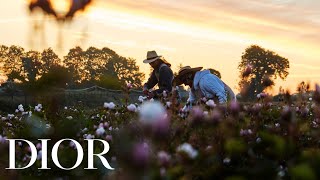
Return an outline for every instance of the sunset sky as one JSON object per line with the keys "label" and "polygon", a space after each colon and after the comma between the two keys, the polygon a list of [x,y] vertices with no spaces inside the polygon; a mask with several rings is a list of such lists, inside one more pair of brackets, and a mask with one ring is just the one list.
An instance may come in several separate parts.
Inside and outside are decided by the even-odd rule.
{"label": "sunset sky", "polygon": [[[83,14],[78,14],[70,24],[58,25],[53,18],[30,15],[27,8],[28,0],[0,0],[0,43],[6,45],[19,45],[28,50],[32,49],[41,50],[51,47],[62,57],[71,48],[78,45],[85,49],[90,46],[100,47],[108,47],[116,51],[119,55],[135,58],[143,71],[148,75],[150,66],[142,63],[148,50],[155,50],[173,64],[173,70],[176,71],[179,64],[194,66],[202,66],[206,68],[213,68],[221,72],[223,80],[238,93],[237,86],[239,73],[237,67],[245,48],[253,44],[259,45],[289,59],[290,63],[289,77],[284,81],[277,80],[273,93],[277,93],[280,85],[293,91],[298,83],[302,81],[308,81],[312,83],[320,83],[320,0],[314,0],[189,0],[180,1],[166,0],[139,0],[135,1],[129,0],[96,0]],[[64,2],[68,0],[55,0],[55,2]],[[43,28],[34,29],[35,24]]]}

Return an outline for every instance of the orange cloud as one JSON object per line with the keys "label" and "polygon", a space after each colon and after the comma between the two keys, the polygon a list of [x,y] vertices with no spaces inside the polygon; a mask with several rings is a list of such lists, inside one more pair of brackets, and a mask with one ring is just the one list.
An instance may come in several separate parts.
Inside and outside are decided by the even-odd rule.
{"label": "orange cloud", "polygon": [[320,37],[318,31],[320,28],[320,22],[318,21],[319,11],[315,7],[320,4],[319,2],[313,2],[313,4],[308,4],[297,0],[291,1],[278,1],[280,0],[271,1],[261,0],[263,1],[247,0],[242,1],[232,0],[209,1],[207,0],[187,0],[183,2],[175,2],[168,0],[159,1],[149,0],[132,1],[128,0],[116,0],[105,4],[111,7],[115,7],[125,11],[148,16],[161,18],[178,22],[192,24],[199,27],[205,27],[209,29],[231,33],[244,39],[253,40],[257,42],[263,42],[271,45],[277,49],[282,48],[283,50],[288,49],[284,46],[289,46],[296,49],[302,48],[308,46],[308,50],[314,54],[318,52]]}

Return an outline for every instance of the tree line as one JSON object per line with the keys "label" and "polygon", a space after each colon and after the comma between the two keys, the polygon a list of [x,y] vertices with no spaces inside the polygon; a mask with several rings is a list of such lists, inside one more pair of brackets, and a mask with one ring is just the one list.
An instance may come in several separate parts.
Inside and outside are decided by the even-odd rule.
{"label": "tree line", "polygon": [[127,58],[119,55],[114,51],[106,47],[99,49],[94,47],[90,47],[85,50],[78,46],[69,50],[68,54],[61,59],[58,56],[51,48],[46,49],[41,52],[32,50],[30,51],[26,51],[21,47],[13,45],[9,47],[2,45],[0,47],[0,69],[7,78],[9,82],[16,82],[13,83],[26,91],[43,90],[48,89],[48,87],[67,88],[82,88],[89,87],[93,85],[98,85],[106,88],[115,89],[120,89],[123,84],[130,83],[137,89],[141,88],[145,75],[140,70],[136,63],[136,60],[132,58]]}
{"label": "tree line", "polygon": [[[25,51],[24,48],[15,45],[8,47],[2,44],[0,47],[0,69],[7,78],[9,82],[13,82],[28,92],[42,91],[46,91],[51,88],[82,88],[89,87],[96,85],[111,89],[120,89],[123,84],[132,83],[133,87],[138,89],[142,87],[142,83],[146,75],[140,71],[135,59],[121,56],[114,51],[106,47],[101,49],[93,47],[84,50],[80,47],[75,47],[69,50],[68,54],[61,59],[58,56],[51,48],[46,49],[41,52],[35,51]],[[244,50],[238,67],[239,73],[239,79],[238,86],[242,98],[248,100],[254,99],[256,95],[274,86],[274,82],[278,77],[285,80],[289,73],[289,60],[272,51],[263,48],[257,45],[251,45]],[[220,72],[214,69],[210,69],[212,73],[220,77]]]}

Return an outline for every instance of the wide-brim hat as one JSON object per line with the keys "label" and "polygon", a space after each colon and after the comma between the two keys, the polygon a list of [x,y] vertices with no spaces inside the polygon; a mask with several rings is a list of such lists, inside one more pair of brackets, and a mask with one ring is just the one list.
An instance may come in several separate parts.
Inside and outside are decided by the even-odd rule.
{"label": "wide-brim hat", "polygon": [[148,51],[147,54],[147,59],[143,60],[143,63],[149,63],[153,62],[157,60],[161,60],[162,62],[166,64],[170,67],[172,65],[167,61],[162,57],[163,56],[157,54],[156,51]]}
{"label": "wide-brim hat", "polygon": [[162,56],[157,54],[156,51],[148,51],[147,54],[147,56],[145,60],[143,60],[143,63],[150,63],[155,61],[161,58]]}
{"label": "wide-brim hat", "polygon": [[191,68],[190,66],[186,66],[181,68],[180,69],[178,72],[178,73],[174,79],[174,83],[175,81],[176,85],[180,85],[184,83],[183,82],[182,83],[181,78],[185,76],[185,75],[190,73],[194,73],[201,70],[204,67],[199,67]]}

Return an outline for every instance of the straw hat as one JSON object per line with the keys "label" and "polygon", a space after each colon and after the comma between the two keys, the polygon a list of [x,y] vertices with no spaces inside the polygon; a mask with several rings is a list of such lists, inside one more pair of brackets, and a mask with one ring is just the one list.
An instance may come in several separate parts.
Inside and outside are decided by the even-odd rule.
{"label": "straw hat", "polygon": [[162,63],[168,64],[166,65],[171,66],[171,64],[165,60],[162,56],[157,54],[156,51],[148,51],[147,53],[147,57],[145,58],[148,58],[144,60],[143,63],[149,63],[153,62],[157,60],[160,60],[164,62]]}
{"label": "straw hat", "polygon": [[195,72],[194,73],[201,70],[204,67],[199,67],[191,68],[190,66],[186,66],[181,68],[180,69],[177,76],[175,78],[176,85],[179,85],[183,83],[181,80],[181,78],[185,76],[187,74],[191,72]]}
{"label": "straw hat", "polygon": [[145,58],[148,58],[143,61],[145,63],[150,63],[155,61],[161,58],[163,56],[159,56],[156,52],[157,51],[148,51],[147,53],[147,57]]}

